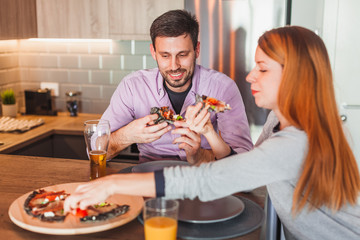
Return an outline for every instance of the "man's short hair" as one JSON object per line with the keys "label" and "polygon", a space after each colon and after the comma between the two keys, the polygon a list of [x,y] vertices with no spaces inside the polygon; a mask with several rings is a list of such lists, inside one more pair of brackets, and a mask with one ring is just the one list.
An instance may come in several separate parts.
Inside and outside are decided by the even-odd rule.
{"label": "man's short hair", "polygon": [[176,37],[180,36],[184,34],[189,34],[192,40],[193,45],[195,50],[198,42],[199,26],[198,22],[195,16],[188,12],[184,10],[172,10],[163,14],[154,20],[151,26],[150,31],[151,40],[155,50],[155,41],[156,37]]}

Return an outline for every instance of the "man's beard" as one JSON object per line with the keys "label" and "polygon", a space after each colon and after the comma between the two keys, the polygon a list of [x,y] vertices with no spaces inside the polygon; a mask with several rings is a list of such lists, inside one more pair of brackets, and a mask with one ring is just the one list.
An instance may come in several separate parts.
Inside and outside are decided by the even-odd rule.
{"label": "man's beard", "polygon": [[[194,73],[195,65],[195,61],[191,72],[187,72],[186,69],[181,69],[183,68],[178,69],[175,71],[166,71],[165,73],[161,71],[160,72],[164,79],[167,84],[171,87],[176,88],[180,88],[184,86],[188,81],[192,79]],[[174,80],[167,74],[175,74],[178,73],[184,73],[188,75],[184,76],[181,80]]]}

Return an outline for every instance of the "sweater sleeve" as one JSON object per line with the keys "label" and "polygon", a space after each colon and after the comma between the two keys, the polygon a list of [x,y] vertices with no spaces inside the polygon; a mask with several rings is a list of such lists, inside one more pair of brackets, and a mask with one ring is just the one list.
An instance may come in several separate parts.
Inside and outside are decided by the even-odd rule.
{"label": "sweater sleeve", "polygon": [[289,127],[275,134],[256,148],[248,152],[235,155],[213,162],[190,167],[178,166],[164,169],[165,185],[165,196],[171,198],[188,198],[192,199],[196,197],[203,201],[208,201],[230,195],[237,192],[249,190],[275,182],[284,180],[297,178],[298,173],[307,150],[307,138],[305,133],[293,127]]}
{"label": "sweater sleeve", "polygon": [[163,197],[165,194],[165,181],[163,173],[163,169],[162,169],[154,172],[155,179],[156,195],[158,197]]}

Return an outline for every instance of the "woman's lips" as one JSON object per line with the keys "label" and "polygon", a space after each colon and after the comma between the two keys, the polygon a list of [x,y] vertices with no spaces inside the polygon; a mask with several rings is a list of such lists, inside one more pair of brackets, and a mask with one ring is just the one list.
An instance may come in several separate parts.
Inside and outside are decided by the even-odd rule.
{"label": "woman's lips", "polygon": [[252,90],[250,91],[252,91],[252,95],[254,95],[258,92],[260,91]]}

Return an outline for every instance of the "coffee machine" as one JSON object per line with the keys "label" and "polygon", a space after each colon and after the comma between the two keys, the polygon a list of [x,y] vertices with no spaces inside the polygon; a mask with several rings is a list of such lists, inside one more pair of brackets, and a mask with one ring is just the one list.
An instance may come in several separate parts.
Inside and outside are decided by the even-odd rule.
{"label": "coffee machine", "polygon": [[57,115],[57,111],[54,108],[53,100],[51,94],[51,90],[49,89],[37,89],[35,90],[25,90],[25,98],[26,110],[26,114],[41,115]]}

